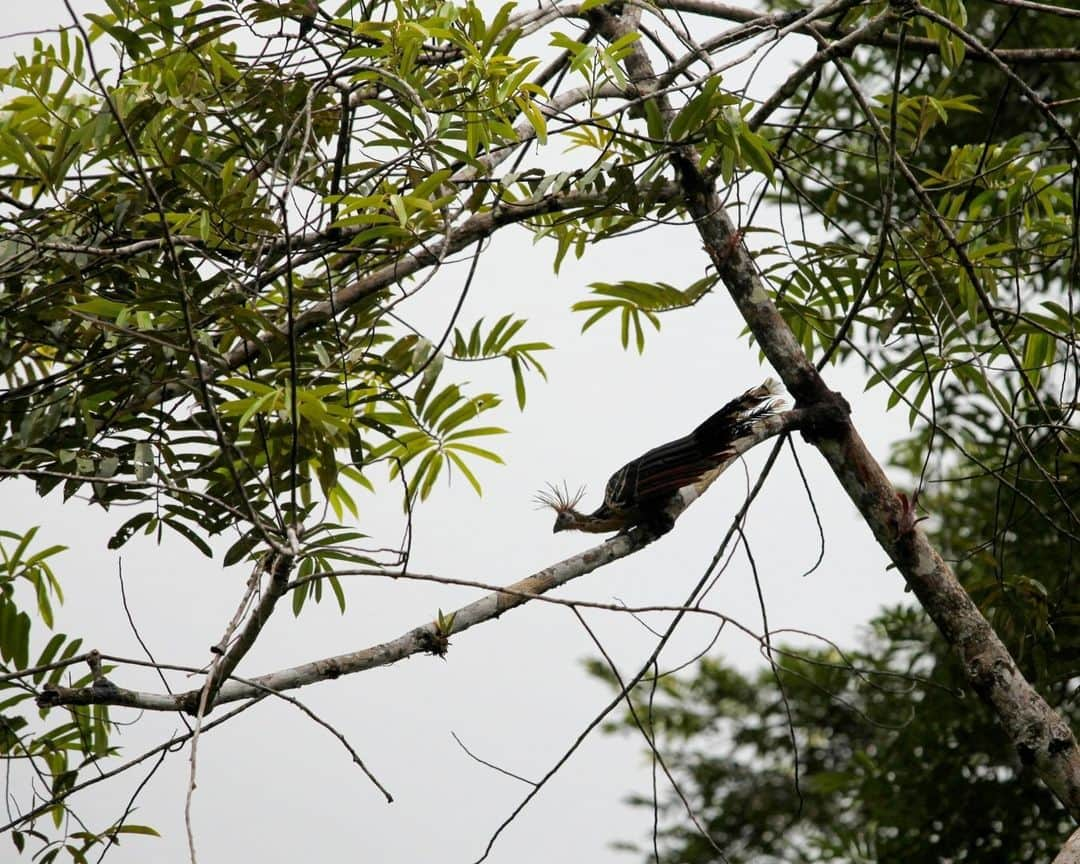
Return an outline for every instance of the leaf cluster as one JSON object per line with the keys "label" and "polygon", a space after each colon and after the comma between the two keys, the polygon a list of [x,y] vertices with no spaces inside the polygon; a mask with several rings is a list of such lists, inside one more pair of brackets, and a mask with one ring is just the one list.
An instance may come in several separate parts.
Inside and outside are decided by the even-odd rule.
{"label": "leaf cluster", "polygon": [[[776,669],[747,675],[718,660],[705,659],[692,674],[661,678],[651,699],[648,687],[639,687],[634,699],[637,713],[649,726],[694,813],[730,862],[816,862],[976,860],[1040,860],[1052,854],[1072,829],[1068,818],[1033,774],[1021,764],[982,705],[972,701],[944,643],[921,612],[899,607],[882,611],[857,649],[843,652],[833,647],[775,649]],[[716,852],[686,818],[683,802],[669,791],[659,799],[661,856],[688,862],[714,861]],[[607,728],[609,732],[638,734],[628,713]],[[1078,709],[1055,687],[1055,704],[1075,721]],[[655,806],[650,796],[635,795],[631,803],[647,810]],[[600,677],[609,677],[602,662],[589,666]],[[646,849],[632,844],[630,850],[646,856]]]}

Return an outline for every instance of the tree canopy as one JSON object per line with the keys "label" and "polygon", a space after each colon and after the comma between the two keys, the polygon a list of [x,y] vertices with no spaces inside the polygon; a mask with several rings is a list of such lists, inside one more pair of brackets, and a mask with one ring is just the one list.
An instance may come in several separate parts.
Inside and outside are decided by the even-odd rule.
{"label": "tree canopy", "polygon": [[[975,860],[1012,861],[1050,860],[1074,826],[1014,749],[1006,746],[991,717],[969,697],[954,659],[921,610],[899,607],[882,611],[858,647],[779,645],[772,654],[776,666],[751,677],[716,659],[707,658],[690,674],[663,677],[638,691],[636,705],[702,821],[729,861]],[[1020,666],[1073,726],[1080,720],[1076,698],[1076,588],[1068,560],[1070,545],[1038,511],[1061,508],[1040,489],[1031,505],[988,474],[934,493],[927,503],[937,522],[932,536],[949,558],[964,561],[964,584],[1012,647]],[[670,792],[657,799],[638,793],[633,802],[664,814],[656,842],[662,860],[713,861],[714,850],[686,820],[681,800]],[[612,728],[638,734],[634,718],[625,715]],[[610,681],[611,673],[601,661],[592,663],[592,672]],[[1014,561],[1011,578],[1001,576],[1002,562]],[[638,851],[651,856],[652,849],[644,839]]]}
{"label": "tree canopy", "polygon": [[[137,826],[122,817],[104,831],[69,832],[64,820],[90,769],[119,763],[109,706],[182,712],[196,719],[178,745],[270,694],[384,665],[419,652],[444,654],[449,638],[653,541],[638,530],[496,591],[458,610],[443,610],[394,641],[244,679],[235,672],[282,599],[297,613],[329,593],[344,607],[346,572],[408,577],[409,543],[368,543],[356,496],[370,493],[411,513],[447,475],[480,492],[479,465],[501,461],[490,411],[506,398],[524,410],[552,345],[513,308],[466,321],[460,313],[487,240],[514,225],[531,232],[553,268],[610,240],[676,224],[702,247],[699,278],[682,286],[615,272],[575,302],[583,329],[614,327],[615,343],[642,352],[666,316],[697,314],[705,294],[720,293],[793,398],[795,409],[752,442],[799,428],[832,469],[856,509],[941,636],[910,626],[921,642],[906,654],[977,695],[996,724],[995,754],[1008,751],[1036,777],[1055,826],[1080,817],[1080,753],[1062,705],[1076,678],[1077,396],[1076,288],[1080,271],[1076,9],[1016,0],[781,3],[772,12],[702,0],[481,5],[472,2],[104,0],[100,9],[41,34],[0,73],[0,368],[0,477],[133,512],[107,543],[118,549],[138,534],[176,533],[212,558],[211,536],[231,537],[219,567],[245,563],[252,572],[236,615],[209,657],[188,658],[203,680],[185,693],[127,690],[121,662],[84,649],[77,634],[48,634],[63,581],[31,534],[4,533],[0,599],[0,751],[31,766],[48,794],[31,793],[5,825],[20,851],[79,857]],[[864,444],[829,373],[836,362],[860,363],[912,422],[912,437],[895,453],[911,484],[899,491]],[[409,323],[435,272],[461,257],[470,263],[455,307],[433,334]],[[472,390],[456,361],[504,366],[505,393]],[[891,670],[897,655],[886,644],[861,658]],[[682,608],[670,608],[669,635],[699,599],[709,577]],[[855,768],[818,765],[807,789]],[[628,699],[656,655],[618,685]],[[939,763],[933,761],[907,769],[923,783]],[[714,853],[727,840],[702,828]],[[776,82],[759,81],[765,67],[782,69]],[[717,556],[740,538],[734,523]],[[859,742],[828,759],[856,758]]]}
{"label": "tree canopy", "polygon": [[[776,669],[749,676],[718,660],[705,658],[690,676],[662,678],[638,697],[637,708],[702,823],[729,861],[1049,861],[1073,828],[1039,779],[1023,767],[985,712],[972,704],[947,650],[924,616],[914,609],[895,607],[875,618],[864,642],[855,649],[777,647]],[[686,818],[680,798],[668,792],[657,800],[643,790],[631,800],[647,812],[658,807],[659,821],[655,841],[643,836],[621,845],[650,860],[658,848],[661,860],[716,861],[714,849]],[[1077,706],[1060,695],[1053,702],[1075,723]],[[636,724],[627,716],[614,727],[636,735]],[[610,678],[600,662],[593,671]]]}

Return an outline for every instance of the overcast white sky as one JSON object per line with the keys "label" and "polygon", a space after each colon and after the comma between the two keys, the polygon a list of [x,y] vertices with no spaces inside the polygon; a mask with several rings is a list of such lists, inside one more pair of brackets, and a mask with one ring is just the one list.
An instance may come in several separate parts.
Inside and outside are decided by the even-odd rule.
{"label": "overcast white sky", "polygon": [[[455,638],[445,661],[426,656],[294,693],[344,734],[397,800],[387,806],[332,736],[285,703],[265,703],[202,739],[194,819],[201,861],[357,860],[470,862],[480,854],[492,832],[528,789],[472,761],[451,738],[452,730],[479,756],[529,778],[544,774],[611,696],[584,674],[581,661],[596,651],[569,609],[534,603]],[[440,485],[416,514],[412,566],[422,572],[495,583],[510,583],[590,545],[586,535],[550,534],[551,514],[534,510],[530,496],[548,480],[588,484],[593,505],[611,471],[648,447],[685,433],[723,402],[771,374],[744,339],[736,310],[722,293],[665,320],[663,332],[650,335],[645,357],[621,351],[611,326],[599,325],[583,337],[569,307],[593,280],[659,279],[683,286],[702,275],[707,261],[693,230],[667,230],[607,244],[552,276],[550,251],[520,231],[500,237],[483,257],[461,320],[513,312],[531,319],[525,333],[558,346],[546,359],[550,382],[531,382],[527,412],[516,412],[507,369],[447,369],[508,395],[497,420],[512,433],[495,443],[507,466],[481,466],[482,499],[462,481]],[[109,654],[141,656],[120,602],[118,568],[122,560],[130,607],[140,631],[159,660],[194,665],[205,662],[242,592],[246,567],[223,570],[171,536],[160,547],[141,537],[116,554],[104,549],[107,539],[129,513],[104,514],[81,503],[37,499],[30,484],[6,482],[0,500],[0,527],[19,532],[41,524],[40,544],[62,542],[72,548],[55,562],[68,599],[57,626]],[[901,583],[818,455],[798,442],[826,532],[826,558],[817,573],[801,578],[818,554],[818,530],[789,456],[785,456],[750,515],[749,532],[772,626],[798,628],[850,645],[859,627],[883,605],[902,599]],[[649,788],[643,743],[595,734],[496,844],[490,861],[540,864],[560,855],[602,863],[637,860],[609,849],[610,842],[645,840],[651,816],[621,804],[627,794]],[[385,641],[479,596],[475,591],[422,584],[359,580],[348,587],[348,610],[341,616],[333,602],[306,609],[299,620],[279,609],[238,674],[252,675]],[[676,530],[646,550],[566,586],[558,596],[635,605],[680,603],[705,569],[748,487],[736,466],[679,520]],[[188,764],[186,751],[172,755],[140,796],[135,821],[156,825],[164,839],[133,838],[108,856],[111,863],[186,860],[183,813]],[[864,393],[861,369],[829,370],[828,381],[851,401],[857,426],[879,459],[907,428],[903,413],[885,414],[883,392]],[[586,616],[626,676],[651,652],[655,638],[628,616],[597,612]],[[757,597],[746,559],[738,555],[711,595],[711,607],[761,631]],[[116,709],[113,718],[125,722],[116,739],[130,756],[182,727],[178,718]],[[382,545],[396,545],[402,521],[394,493],[360,498],[361,528]],[[88,824],[100,828],[118,815],[144,771],[75,800]],[[448,267],[427,290],[413,323],[434,328],[456,297],[465,268]],[[67,22],[60,0],[5,4],[4,33]],[[672,668],[700,651],[712,636],[713,624],[688,620],[661,660]],[[762,667],[754,642],[732,630],[721,635],[711,653],[748,670]],[[152,677],[125,669],[112,676],[123,687],[159,689]],[[789,62],[774,52],[767,72],[774,81],[787,71]],[[0,40],[0,63],[6,64],[19,42]],[[751,475],[766,456],[767,445],[747,459]]]}

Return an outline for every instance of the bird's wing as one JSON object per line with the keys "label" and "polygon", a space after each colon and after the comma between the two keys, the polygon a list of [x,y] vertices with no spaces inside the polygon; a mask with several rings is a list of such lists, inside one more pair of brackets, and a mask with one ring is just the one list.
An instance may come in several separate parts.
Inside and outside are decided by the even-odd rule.
{"label": "bird's wing", "polygon": [[605,505],[612,510],[621,511],[637,508],[649,502],[668,498],[680,489],[696,482],[706,473],[716,467],[732,450],[703,450],[691,435],[652,449],[615,472],[608,482],[605,492]]}
{"label": "bird's wing", "polygon": [[732,400],[704,421],[689,435],[652,449],[619,469],[609,480],[605,492],[604,507],[609,511],[624,512],[642,507],[668,498],[682,488],[697,483],[707,474],[723,465],[735,455],[734,441],[751,432],[754,422],[775,412],[783,403],[770,401],[777,386],[770,380]]}

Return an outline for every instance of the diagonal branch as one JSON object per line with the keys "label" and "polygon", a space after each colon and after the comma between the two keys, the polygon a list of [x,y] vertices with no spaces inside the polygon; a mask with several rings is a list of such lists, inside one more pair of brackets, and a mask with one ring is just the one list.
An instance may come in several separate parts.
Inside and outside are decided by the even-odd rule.
{"label": "diagonal branch", "polygon": [[[454,230],[450,242],[437,248],[421,243],[395,260],[370,272],[333,294],[328,300],[314,304],[295,317],[290,335],[278,330],[263,331],[257,337],[240,340],[220,361],[221,368],[235,370],[256,358],[266,347],[286,337],[295,339],[333,319],[347,313],[350,308],[377,293],[439,262],[440,258],[459,252],[476,242],[488,238],[502,227],[542,216],[577,208],[612,206],[612,192],[582,192],[568,191],[515,202],[501,202],[489,211],[472,216]],[[165,385],[157,391],[143,408],[185,395],[189,392],[183,382]],[[672,200],[682,194],[676,184],[669,183],[655,190],[656,200],[663,201]]]}
{"label": "diagonal branch", "polygon": [[[1052,709],[1021,673],[1004,644],[915,520],[852,424],[846,422],[813,437],[813,443],[818,447],[879,543],[958,656],[968,684],[991,707],[1024,764],[1031,765],[1074,818],[1080,817],[1080,750],[1068,723]],[[702,173],[695,149],[684,145],[670,155],[701,238],[719,276],[767,358],[801,406],[843,403],[839,394],[832,393],[772,301],[737,230],[724,209],[713,182]],[[637,22],[632,10],[619,17],[603,8],[593,10],[593,21],[602,37],[611,42],[635,31]],[[632,82],[646,95],[657,79],[650,60],[638,41],[624,62]],[[656,98],[662,115],[669,124],[675,112],[662,95]]]}
{"label": "diagonal branch", "polygon": [[[213,665],[204,685],[207,695],[207,704],[212,706],[223,682],[229,679],[239,663],[254,644],[263,627],[273,612],[278,601],[287,591],[289,575],[295,556],[271,553],[266,563],[260,563],[255,578],[259,578],[263,569],[269,574],[270,578],[265,592],[249,617],[244,627],[230,646],[221,645],[216,649],[223,652],[219,660]],[[290,540],[295,544],[295,537],[290,534]]]}
{"label": "diagonal branch", "polygon": [[841,39],[829,42],[820,37],[825,44],[812,56],[792,73],[773,94],[758,107],[747,121],[749,128],[756,131],[766,122],[773,112],[798,91],[802,84],[827,63],[836,57],[850,53],[855,47],[870,41],[882,32],[890,19],[889,13],[882,13],[860,27],[853,30]]}
{"label": "diagonal branch", "polygon": [[[413,629],[391,641],[346,654],[326,658],[245,681],[218,679],[223,682],[206,710],[226,703],[255,698],[268,692],[280,692],[390,664],[417,654],[445,654],[450,636],[490,620],[549,591],[641,549],[656,538],[638,529],[628,534],[621,534],[483,597],[429,623]],[[196,713],[205,687],[173,695],[132,691],[102,679],[89,688],[69,688],[46,685],[38,696],[38,706],[105,704],[159,711]],[[828,419],[828,409],[797,409],[758,420],[752,432],[732,444],[739,455],[768,439],[799,428],[811,428]],[[690,490],[675,496],[667,511],[677,519],[704,491]]]}

